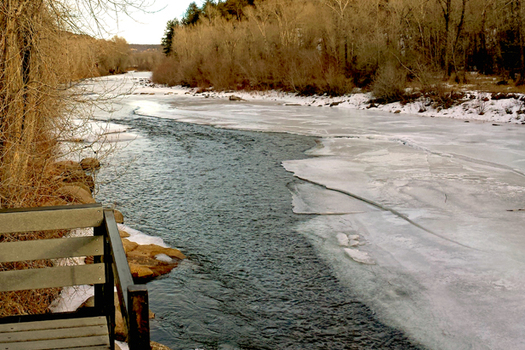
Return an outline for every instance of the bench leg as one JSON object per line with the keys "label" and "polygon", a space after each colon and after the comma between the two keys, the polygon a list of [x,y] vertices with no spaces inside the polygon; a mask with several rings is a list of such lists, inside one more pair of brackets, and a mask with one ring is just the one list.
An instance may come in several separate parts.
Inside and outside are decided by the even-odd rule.
{"label": "bench leg", "polygon": [[133,285],[128,287],[128,299],[129,311],[128,309],[129,319],[128,342],[130,350],[150,350],[149,314],[149,305],[147,288],[143,285]]}

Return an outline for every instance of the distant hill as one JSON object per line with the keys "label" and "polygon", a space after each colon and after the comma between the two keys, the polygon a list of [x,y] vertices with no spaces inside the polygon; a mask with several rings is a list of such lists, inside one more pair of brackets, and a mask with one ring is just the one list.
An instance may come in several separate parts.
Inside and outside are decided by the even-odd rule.
{"label": "distant hill", "polygon": [[162,47],[159,43],[159,45],[147,44],[129,44],[129,46],[132,52],[139,52],[158,51],[162,51]]}

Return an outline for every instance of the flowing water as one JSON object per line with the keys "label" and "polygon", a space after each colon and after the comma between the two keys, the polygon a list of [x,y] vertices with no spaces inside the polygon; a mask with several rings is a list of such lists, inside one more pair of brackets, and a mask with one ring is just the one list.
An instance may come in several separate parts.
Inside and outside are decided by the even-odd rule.
{"label": "flowing water", "polygon": [[292,199],[289,188],[299,182],[280,165],[283,160],[306,158],[304,151],[315,145],[314,138],[286,134],[234,131],[176,122],[172,120],[131,115],[126,118],[112,121],[128,126],[141,137],[115,154],[114,166],[104,170],[100,177],[113,180],[102,187],[98,199],[106,203],[115,203],[125,215],[127,224],[148,234],[162,237],[167,244],[180,249],[189,257],[169,274],[149,283],[151,309],[157,314],[152,323],[152,339],[175,349],[420,349],[400,332],[379,322],[372,310],[358,300],[351,290],[341,284],[307,239],[295,229],[309,217],[292,213]]}

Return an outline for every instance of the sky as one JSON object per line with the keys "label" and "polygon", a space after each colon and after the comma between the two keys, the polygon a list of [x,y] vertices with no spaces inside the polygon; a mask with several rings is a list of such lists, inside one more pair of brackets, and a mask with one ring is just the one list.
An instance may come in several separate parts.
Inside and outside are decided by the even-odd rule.
{"label": "sky", "polygon": [[133,44],[159,44],[164,33],[164,30],[168,21],[176,17],[180,19],[183,15],[191,2],[196,2],[199,7],[203,1],[197,0],[155,0],[152,5],[143,12],[138,11],[132,14],[132,19],[125,15],[119,15],[118,20],[113,19],[105,21],[108,28],[105,29],[109,32],[108,38],[117,35],[125,38],[128,43]]}

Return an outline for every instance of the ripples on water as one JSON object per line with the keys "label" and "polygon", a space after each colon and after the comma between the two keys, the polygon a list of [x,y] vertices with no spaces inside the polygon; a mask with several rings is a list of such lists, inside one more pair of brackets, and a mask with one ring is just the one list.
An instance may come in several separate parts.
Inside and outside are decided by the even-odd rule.
{"label": "ripples on water", "polygon": [[[117,155],[117,179],[102,189],[99,197],[107,202],[117,202],[127,218],[128,224],[149,234],[160,236],[169,244],[182,250],[189,258],[170,274],[149,284],[151,309],[157,314],[152,323],[152,338],[175,349],[417,349],[402,333],[378,323],[371,310],[357,300],[351,291],[341,285],[307,240],[294,229],[299,222],[309,218],[293,214],[291,208],[291,195],[287,186],[296,180],[279,164],[284,160],[305,158],[304,151],[314,145],[314,138],[283,134],[234,131],[181,123],[163,119],[131,118],[114,122],[126,124],[143,137]],[[100,176],[108,178],[114,169],[108,169]]]}

